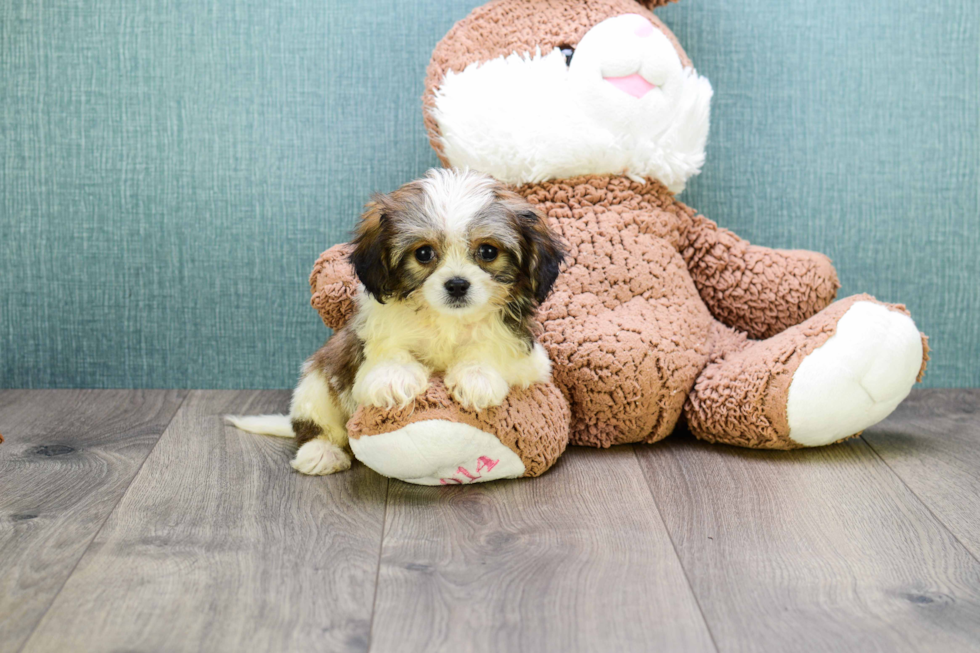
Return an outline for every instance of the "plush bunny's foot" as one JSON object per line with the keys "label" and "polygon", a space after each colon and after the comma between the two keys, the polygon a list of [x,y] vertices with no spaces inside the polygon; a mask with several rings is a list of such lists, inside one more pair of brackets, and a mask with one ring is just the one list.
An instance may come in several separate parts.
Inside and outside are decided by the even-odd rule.
{"label": "plush bunny's foot", "polygon": [[860,432],[884,419],[908,396],[922,366],[923,350],[921,335],[910,317],[873,302],[861,301],[853,304],[838,322],[836,333],[821,346],[803,359],[796,371],[789,389],[787,411],[790,439],[804,446],[818,446],[830,443]]}
{"label": "plush bunny's foot", "polygon": [[403,409],[385,409],[362,405],[348,423],[350,447],[358,459],[380,474],[412,483],[426,485],[453,485],[538,475],[554,464],[568,442],[569,409],[561,393],[552,384],[539,384],[524,390],[515,388],[503,400],[502,405],[479,411],[461,406],[455,402],[441,379],[433,379],[428,389],[416,399],[414,406]]}
{"label": "plush bunny's foot", "polygon": [[755,448],[784,449],[825,445],[856,434],[888,416],[909,393],[928,360],[926,342],[903,307],[880,303],[865,294],[836,302],[804,322],[763,341],[751,341],[723,327],[715,336],[715,347],[724,353],[702,371],[684,409],[689,427],[697,437],[711,441]]}
{"label": "plush bunny's foot", "polygon": [[352,449],[359,460],[380,474],[416,484],[431,485],[464,484],[524,476],[526,466],[515,453],[503,445],[495,436],[466,424],[443,420],[426,420],[408,424],[395,431],[351,440]]}

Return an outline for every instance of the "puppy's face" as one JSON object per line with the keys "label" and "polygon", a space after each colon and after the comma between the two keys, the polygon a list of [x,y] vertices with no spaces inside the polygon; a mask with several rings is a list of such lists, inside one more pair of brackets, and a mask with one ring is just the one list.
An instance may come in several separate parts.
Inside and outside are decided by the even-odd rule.
{"label": "puppy's face", "polygon": [[380,302],[418,300],[442,315],[461,317],[503,310],[522,322],[547,295],[557,277],[563,251],[541,215],[522,199],[485,175],[453,170],[432,170],[425,178],[408,184],[388,195],[378,195],[369,203],[356,234],[351,261],[364,288]]}

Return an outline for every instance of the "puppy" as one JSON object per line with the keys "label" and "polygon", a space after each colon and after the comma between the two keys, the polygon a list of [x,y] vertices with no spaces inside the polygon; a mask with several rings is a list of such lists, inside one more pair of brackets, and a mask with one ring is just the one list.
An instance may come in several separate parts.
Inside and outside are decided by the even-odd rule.
{"label": "puppy", "polygon": [[357,229],[350,259],[361,285],[355,316],[304,364],[301,379],[293,395],[288,424],[281,416],[228,418],[235,425],[247,431],[295,437],[299,448],[291,466],[305,474],[321,476],[350,468],[346,423],[358,405],[405,407],[428,388],[431,374],[443,374],[447,388],[461,405],[477,410],[501,404],[512,386],[523,387],[550,379],[551,364],[545,351],[533,336],[535,309],[551,291],[563,259],[563,249],[542,215],[530,204],[489,177],[474,172],[437,169],[387,195],[377,195],[368,204]]}

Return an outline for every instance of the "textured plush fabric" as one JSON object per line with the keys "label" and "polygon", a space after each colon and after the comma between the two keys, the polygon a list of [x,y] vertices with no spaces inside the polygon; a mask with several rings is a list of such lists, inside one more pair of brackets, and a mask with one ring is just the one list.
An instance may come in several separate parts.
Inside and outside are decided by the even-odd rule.
{"label": "textured plush fabric", "polygon": [[454,402],[440,378],[433,378],[428,392],[416,399],[411,408],[385,410],[360,408],[348,423],[349,438],[356,439],[391,432],[412,423],[429,420],[442,420],[464,423],[496,436],[505,445],[520,457],[526,468],[524,477],[538,476],[552,466],[568,444],[569,411],[567,402],[553,384],[537,384],[525,390],[519,389],[512,391],[501,405],[481,412],[464,409]]}
{"label": "textured plush fabric", "polygon": [[[677,201],[659,182],[641,184],[622,177],[589,177],[521,187],[518,191],[547,214],[569,248],[567,266],[540,312],[544,331],[542,341],[552,358],[556,383],[565,390],[573,406],[572,443],[599,446],[663,438],[673,430],[688,391],[708,359],[713,316],[731,327],[753,322],[755,331],[769,335],[810,317],[832,301],[837,288],[833,268],[826,262],[823,277],[813,276],[810,262],[822,258],[810,252],[784,252],[752,247]],[[780,296],[781,287],[788,285],[798,290],[786,297]],[[705,297],[715,298],[716,307],[705,306]]]}
{"label": "textured plush fabric", "polygon": [[[0,11],[0,387],[293,387],[301,362],[322,343],[327,331],[309,308],[306,279],[319,252],[347,238],[369,193],[393,189],[439,163],[427,142],[419,108],[426,68],[438,39],[483,0],[359,0],[355,2],[228,0],[206,2],[39,2],[3,0]],[[654,10],[715,88],[707,162],[680,200],[753,243],[820,251],[833,258],[845,295],[866,291],[884,300],[905,302],[935,347],[926,386],[980,386],[980,140],[980,3],[966,0],[825,0],[821,2],[687,0]]]}
{"label": "textured plush fabric", "polygon": [[355,309],[354,297],[358,291],[359,283],[355,276],[348,257],[353,248],[347,242],[332,247],[319,256],[315,264],[309,280],[312,295],[310,304],[318,313],[326,326],[337,331],[353,316]]}
{"label": "textured plush fabric", "polygon": [[833,300],[840,286],[835,269],[825,255],[804,250],[777,250],[754,246],[702,216],[694,216],[692,227],[688,230],[681,251],[701,296],[714,315],[727,325],[738,329],[757,339],[769,337],[799,323]]}

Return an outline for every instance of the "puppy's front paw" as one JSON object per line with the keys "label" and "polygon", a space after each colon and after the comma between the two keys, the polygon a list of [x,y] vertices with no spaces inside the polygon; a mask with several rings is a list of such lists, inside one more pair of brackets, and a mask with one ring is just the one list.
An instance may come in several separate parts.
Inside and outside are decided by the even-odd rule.
{"label": "puppy's front paw", "polygon": [[451,369],[446,376],[445,382],[455,400],[463,406],[477,410],[482,410],[490,406],[500,405],[506,397],[510,389],[509,385],[499,372],[489,366],[473,365],[467,365]]}
{"label": "puppy's front paw", "polygon": [[429,372],[421,363],[413,362],[411,363],[387,363],[378,365],[366,373],[355,385],[353,391],[353,398],[359,404],[384,408],[405,407],[429,387]]}
{"label": "puppy's front paw", "polygon": [[291,464],[294,469],[301,473],[308,475],[326,475],[349,469],[351,462],[350,456],[341,448],[322,439],[317,438],[302,444]]}

